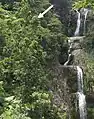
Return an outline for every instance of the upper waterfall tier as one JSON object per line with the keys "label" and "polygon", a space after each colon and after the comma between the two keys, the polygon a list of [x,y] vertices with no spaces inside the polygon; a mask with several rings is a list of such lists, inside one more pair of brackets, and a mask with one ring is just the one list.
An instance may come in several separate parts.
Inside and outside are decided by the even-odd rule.
{"label": "upper waterfall tier", "polygon": [[74,36],[79,36],[80,29],[81,21],[81,15],[79,11],[77,11],[78,18],[77,21],[77,26],[75,31]]}
{"label": "upper waterfall tier", "polygon": [[85,35],[87,30],[87,17],[89,10],[85,8],[83,8],[79,10],[76,10],[77,21],[76,22],[76,28],[74,32],[74,36],[76,36]]}

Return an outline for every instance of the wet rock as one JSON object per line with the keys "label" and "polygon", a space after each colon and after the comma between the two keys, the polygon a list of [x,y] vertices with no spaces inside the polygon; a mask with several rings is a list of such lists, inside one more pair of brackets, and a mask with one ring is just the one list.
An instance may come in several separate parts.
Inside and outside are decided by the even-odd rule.
{"label": "wet rock", "polygon": [[86,96],[87,106],[89,107],[93,107],[94,109],[94,92],[90,93],[89,92]]}
{"label": "wet rock", "polygon": [[92,10],[90,10],[88,14],[87,21],[87,33],[92,32],[94,29],[94,11]]}

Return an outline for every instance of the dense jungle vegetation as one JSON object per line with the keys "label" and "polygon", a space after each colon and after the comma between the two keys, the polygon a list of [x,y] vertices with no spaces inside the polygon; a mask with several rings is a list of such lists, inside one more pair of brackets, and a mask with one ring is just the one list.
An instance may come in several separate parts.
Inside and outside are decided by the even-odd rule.
{"label": "dense jungle vegetation", "polygon": [[[62,108],[57,105],[53,103],[53,94],[50,90],[51,84],[53,77],[53,67],[58,61],[62,64],[67,61],[68,55],[67,57],[68,51],[68,45],[69,29],[73,29],[71,28],[74,27],[69,25],[70,17],[70,10],[88,7],[93,10],[94,6],[94,1],[92,0],[49,0],[0,0],[0,119],[68,119],[67,110],[65,106],[62,112]],[[85,79],[89,80],[94,82],[94,33],[92,24],[91,24],[92,28],[87,30],[85,41],[82,45],[86,54],[85,57],[86,68],[85,69],[86,73],[85,74]],[[52,3],[55,6],[47,13],[46,13],[42,19],[38,19],[38,15],[47,9]],[[87,82],[85,85],[85,93],[89,92],[89,87]],[[94,107],[93,110],[89,112],[92,113],[92,117],[89,119],[93,119],[94,115]],[[94,21],[94,16],[91,16],[90,20]],[[94,86],[92,83],[92,90]],[[69,33],[72,35],[74,33]],[[74,117],[71,118],[74,119]]]}

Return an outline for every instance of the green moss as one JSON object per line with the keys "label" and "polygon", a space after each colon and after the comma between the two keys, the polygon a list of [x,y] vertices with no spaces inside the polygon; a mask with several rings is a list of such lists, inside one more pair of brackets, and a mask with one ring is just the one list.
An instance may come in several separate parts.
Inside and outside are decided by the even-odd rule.
{"label": "green moss", "polygon": [[94,108],[89,108],[87,109],[88,115],[88,119],[94,119]]}

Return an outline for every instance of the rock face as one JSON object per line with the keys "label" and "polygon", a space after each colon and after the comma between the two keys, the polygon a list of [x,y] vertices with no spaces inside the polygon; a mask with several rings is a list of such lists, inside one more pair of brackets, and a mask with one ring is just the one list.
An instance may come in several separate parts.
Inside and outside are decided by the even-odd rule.
{"label": "rock face", "polygon": [[65,34],[68,35],[68,29],[69,23],[68,25],[69,21],[70,17],[69,19],[70,15],[70,11],[72,6],[72,0],[50,0],[51,4],[53,4],[55,9],[56,14],[64,25],[65,25]]}
{"label": "rock face", "polygon": [[76,11],[72,10],[73,11],[70,11],[69,19],[68,32],[68,36],[74,36],[74,33],[76,28],[77,20],[77,16],[78,18]]}
{"label": "rock face", "polygon": [[[84,54],[84,50],[82,46],[82,43],[85,37],[86,36],[81,36],[82,37],[78,36],[80,37],[69,37],[69,47],[70,45],[68,53],[70,54],[71,53],[73,57],[73,58],[72,62],[68,62],[70,63],[66,66],[61,66],[58,62],[53,68],[53,80],[50,85],[50,90],[52,91],[54,99],[53,97],[53,103],[54,103],[60,107],[62,107],[62,111],[66,110],[69,114],[69,117],[71,114],[69,113],[73,113],[73,109],[76,115],[75,117],[76,119],[78,114],[77,114],[74,109],[76,100],[77,84],[77,71],[76,66],[78,66],[78,65],[84,70],[85,61]],[[92,29],[93,27],[91,23],[92,20],[92,24],[94,20],[90,19],[91,17],[90,13],[89,11],[88,16],[86,21],[86,23],[87,21],[86,26],[88,26],[92,28],[88,28],[86,27],[86,31],[88,31]],[[92,97],[87,95],[86,97],[87,99],[88,105],[89,103],[89,101],[92,100]],[[83,25],[82,25],[80,31],[80,36],[81,34],[83,35]],[[69,31],[71,35],[73,35],[73,31]],[[82,24],[84,24],[84,20],[82,20],[81,23]],[[61,61],[61,64],[63,64],[64,64],[64,62]],[[82,19],[83,19],[83,14],[81,15]],[[70,119],[74,119],[72,118],[70,116]],[[61,57],[60,61],[61,60],[63,59]],[[75,29],[74,27],[73,30]],[[89,21],[88,19],[89,17]],[[63,104],[63,108],[62,106]],[[78,112],[78,109],[77,110]]]}
{"label": "rock face", "polygon": [[89,12],[87,18],[87,33],[92,32],[93,32],[94,28],[94,11],[93,10],[89,10]]}
{"label": "rock face", "polygon": [[[84,37],[85,36],[79,37],[81,36],[77,37],[69,37],[71,48],[70,50],[72,55],[73,55],[74,59],[73,60],[73,65],[78,66],[76,65],[84,66],[80,64],[83,64],[80,62],[82,61],[81,57],[81,56],[84,52],[82,48],[82,45],[81,45],[83,41]],[[80,60],[81,60],[81,61],[80,61]]]}
{"label": "rock face", "polygon": [[[58,62],[55,64],[54,64],[53,68],[52,72],[53,70],[53,80],[50,85],[50,90],[52,91],[54,99],[53,97],[53,103],[57,105],[62,108],[62,111],[66,110],[69,115],[70,119],[74,119],[77,118],[79,119],[78,109],[79,111],[78,107],[77,110],[75,109],[77,102],[76,95],[78,90],[77,75],[77,67],[78,65],[82,67],[82,69],[84,69],[83,66],[83,62],[82,58],[83,58],[82,56],[84,52],[83,48],[82,50],[82,45],[81,45],[84,39],[84,35],[83,37],[69,37],[69,47],[70,45],[69,50],[69,54],[71,53],[74,58],[73,57],[73,61],[72,66],[69,61],[69,64],[65,66],[63,65],[61,66]],[[70,117],[70,115],[72,115],[75,117]],[[74,112],[75,114],[72,113]],[[62,106],[63,104],[63,108]]]}
{"label": "rock face", "polygon": [[87,94],[86,98],[87,100],[86,99],[87,103],[88,108],[89,107],[93,107],[94,109],[94,92],[92,93]]}
{"label": "rock face", "polygon": [[[76,65],[77,66],[78,64],[81,68],[82,67],[84,75],[85,75],[86,71],[86,61],[85,63],[86,59],[85,56],[86,58],[85,54],[86,56],[85,52],[86,53],[83,48],[82,45],[85,39],[85,36],[82,37],[70,37],[69,39],[71,47],[71,54],[72,54],[74,58],[73,63],[74,67]],[[90,93],[91,92],[87,92],[86,96],[87,108],[90,108],[88,109],[94,108],[94,92]],[[85,82],[86,78],[84,78],[84,83],[87,85],[90,85],[86,83],[88,82],[86,80]],[[88,115],[90,115],[90,112],[88,112]]]}
{"label": "rock face", "polygon": [[50,85],[50,89],[53,94],[54,98],[53,96],[53,103],[60,107],[61,107],[63,112],[66,111],[68,114],[70,118],[70,114],[71,116],[74,108],[73,104],[74,106],[75,104],[74,105],[75,100],[74,102],[75,98],[74,99],[75,95],[76,91],[77,93],[77,70],[76,72],[77,68],[74,66],[63,66],[59,65],[55,67],[54,66],[53,73],[53,78],[54,76],[53,80]]}

